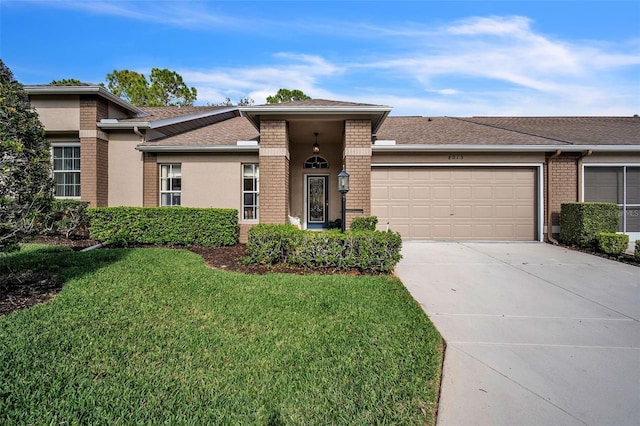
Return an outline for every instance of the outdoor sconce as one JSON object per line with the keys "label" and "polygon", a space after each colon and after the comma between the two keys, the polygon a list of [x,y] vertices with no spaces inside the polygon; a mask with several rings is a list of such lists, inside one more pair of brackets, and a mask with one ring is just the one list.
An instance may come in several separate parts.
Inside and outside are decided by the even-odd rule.
{"label": "outdoor sconce", "polygon": [[315,137],[315,142],[313,146],[313,152],[314,154],[318,154],[320,152],[320,148],[318,143],[317,141],[318,133],[316,132],[314,133]]}
{"label": "outdoor sconce", "polygon": [[343,164],[343,169],[338,175],[338,190],[342,196],[341,222],[341,230],[344,234],[345,231],[346,219],[346,195],[350,188],[349,183],[350,176]]}

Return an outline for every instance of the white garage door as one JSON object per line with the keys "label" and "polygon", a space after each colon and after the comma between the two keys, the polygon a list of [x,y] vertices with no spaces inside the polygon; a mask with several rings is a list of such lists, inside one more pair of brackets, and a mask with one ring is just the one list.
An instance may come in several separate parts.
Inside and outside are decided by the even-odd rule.
{"label": "white garage door", "polygon": [[529,241],[536,239],[535,168],[521,167],[372,167],[372,214],[378,217],[379,225],[386,226],[387,221],[391,229],[410,239]]}

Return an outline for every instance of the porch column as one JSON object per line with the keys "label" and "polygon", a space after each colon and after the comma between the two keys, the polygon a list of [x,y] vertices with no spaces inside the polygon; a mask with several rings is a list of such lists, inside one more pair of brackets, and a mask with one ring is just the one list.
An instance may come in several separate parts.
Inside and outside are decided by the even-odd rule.
{"label": "porch column", "polygon": [[362,213],[348,212],[346,215],[346,228],[350,227],[353,217],[358,216],[370,216],[371,212],[371,157],[372,153],[371,140],[371,120],[345,120],[345,133],[344,163],[347,171],[350,175],[350,190],[347,196],[347,210],[362,210]]}
{"label": "porch column", "polygon": [[287,223],[289,211],[290,175],[289,164],[290,160],[288,127],[286,120],[262,120],[260,126],[259,167],[260,178],[259,183],[260,198],[259,203],[259,223],[282,224]]}
{"label": "porch column", "polygon": [[97,127],[97,122],[108,116],[108,106],[106,102],[94,96],[80,98],[80,127],[79,131],[81,168],[80,183],[81,197],[82,201],[89,201],[91,207],[108,206],[108,136]]}

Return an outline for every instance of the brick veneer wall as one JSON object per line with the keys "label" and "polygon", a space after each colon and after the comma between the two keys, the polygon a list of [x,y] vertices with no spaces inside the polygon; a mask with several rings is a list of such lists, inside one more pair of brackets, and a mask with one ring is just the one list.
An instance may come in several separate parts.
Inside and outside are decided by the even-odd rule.
{"label": "brick veneer wall", "polygon": [[[578,160],[581,154],[571,153],[563,154],[548,161],[544,168],[544,176],[545,182],[548,182],[549,176],[549,168],[551,169],[552,177],[550,190],[552,197],[552,205],[550,206],[552,217],[552,221],[551,226],[560,225],[559,216],[562,203],[578,201]],[[549,206],[548,199],[548,190],[544,189],[545,198],[544,202],[545,208],[545,225],[550,226],[547,222],[548,215],[547,206]],[[548,157],[552,156],[549,153]]]}
{"label": "brick veneer wall", "polygon": [[143,207],[155,207],[159,206],[159,170],[157,162],[157,154],[155,153],[143,152]]}
{"label": "brick veneer wall", "polygon": [[347,171],[350,175],[350,190],[347,196],[347,209],[362,209],[363,213],[346,213],[346,226],[349,227],[354,216],[369,216],[371,211],[371,120],[345,120],[345,159],[344,163]]}
{"label": "brick veneer wall", "polygon": [[261,120],[259,157],[260,177],[259,187],[260,195],[259,217],[261,223],[268,223],[277,224],[286,223],[289,212],[290,189],[289,140],[287,124],[286,120]]}
{"label": "brick veneer wall", "polygon": [[102,119],[108,117],[108,102],[95,96],[82,96],[80,100],[80,122],[81,166],[81,199],[89,202],[92,207],[108,205],[108,138],[95,124]]}

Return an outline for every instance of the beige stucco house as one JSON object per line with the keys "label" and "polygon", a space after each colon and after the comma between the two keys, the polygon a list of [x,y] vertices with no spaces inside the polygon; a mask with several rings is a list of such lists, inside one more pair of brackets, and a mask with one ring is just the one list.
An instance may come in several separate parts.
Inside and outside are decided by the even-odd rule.
{"label": "beige stucco house", "polygon": [[618,203],[621,214],[620,229],[634,240],[640,237],[640,117],[394,117],[389,106],[318,100],[246,107],[135,107],[96,85],[62,86],[26,86],[30,99],[40,116],[52,145],[56,196],[86,200],[93,206],[162,206],[221,207],[238,209],[242,240],[248,228],[257,223],[285,223],[298,216],[305,228],[323,228],[341,215],[341,197],[337,190],[337,176],[344,166],[352,180],[347,199],[347,225],[354,216],[377,215],[380,229],[391,228],[407,239],[541,241],[558,234],[560,203],[575,201],[604,201]]}

